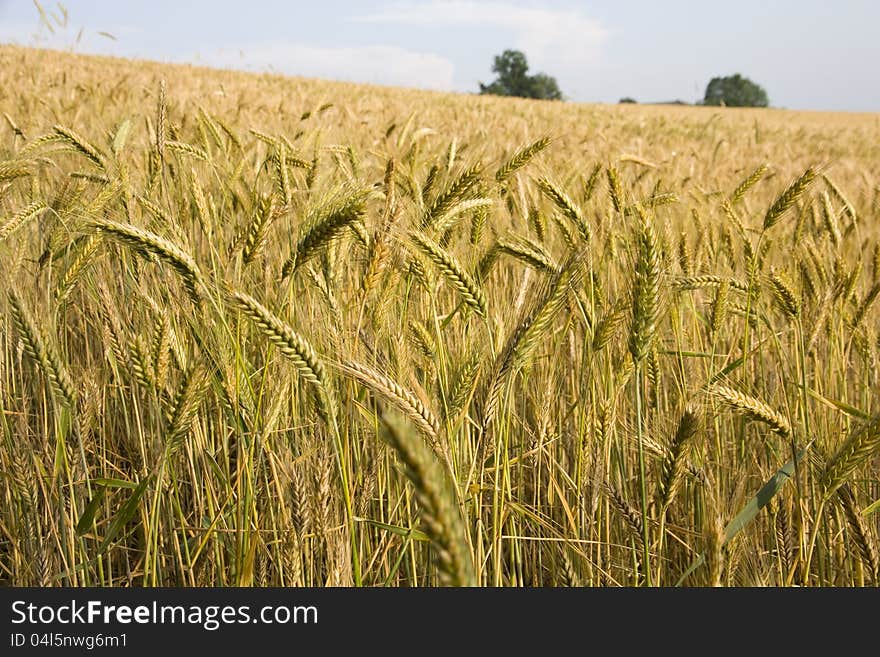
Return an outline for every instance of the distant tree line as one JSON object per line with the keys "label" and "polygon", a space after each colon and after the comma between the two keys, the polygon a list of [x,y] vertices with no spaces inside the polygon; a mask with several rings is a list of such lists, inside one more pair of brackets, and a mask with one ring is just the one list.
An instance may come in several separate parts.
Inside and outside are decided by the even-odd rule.
{"label": "distant tree line", "polygon": [[[525,54],[520,51],[508,49],[494,58],[492,70],[498,77],[489,84],[479,83],[480,94],[496,95],[549,100],[563,100],[563,95],[555,78],[545,73],[529,74],[529,66]],[[699,104],[714,106],[745,107],[767,107],[769,103],[768,95],[762,86],[737,73],[729,76],[712,78],[706,88],[704,97]],[[620,98],[620,104],[633,104],[638,102],[632,97]],[[677,100],[668,104],[688,104],[683,101]]]}

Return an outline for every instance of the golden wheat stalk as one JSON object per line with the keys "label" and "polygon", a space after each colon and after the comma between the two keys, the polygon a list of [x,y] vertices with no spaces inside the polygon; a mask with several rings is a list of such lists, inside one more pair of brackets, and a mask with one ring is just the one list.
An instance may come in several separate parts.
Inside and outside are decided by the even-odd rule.
{"label": "golden wheat stalk", "polygon": [[678,277],[672,281],[672,286],[679,290],[694,290],[712,287],[717,287],[723,284],[727,285],[730,289],[745,293],[748,291],[748,284],[740,280],[730,277],[725,277],[714,275],[698,275],[696,276],[690,276]]}
{"label": "golden wheat stalk", "polygon": [[118,180],[112,180],[109,184],[105,184],[86,207],[86,211],[89,215],[96,216],[104,212],[107,207],[121,196],[122,188],[122,183]]}
{"label": "golden wheat stalk", "polygon": [[598,352],[605,348],[615,336],[619,327],[625,320],[627,314],[624,309],[612,305],[594,325],[592,339],[592,347],[593,351]]}
{"label": "golden wheat stalk", "polygon": [[439,219],[445,215],[460,201],[464,200],[480,181],[482,172],[482,163],[477,163],[463,171],[449,186],[445,191],[440,194],[426,211],[420,226],[424,230],[433,226]]}
{"label": "golden wheat stalk", "polygon": [[852,323],[852,327],[855,329],[859,327],[865,319],[869,311],[874,304],[880,294],[880,279],[871,287],[864,299],[858,307],[853,316]]}
{"label": "golden wheat stalk", "polygon": [[552,140],[549,136],[545,136],[515,152],[509,159],[505,161],[497,171],[495,176],[496,182],[503,184],[517,171],[527,165],[531,160],[548,146]]}
{"label": "golden wheat stalk", "polygon": [[23,301],[15,290],[8,290],[8,297],[12,310],[13,321],[27,353],[39,366],[49,381],[53,392],[58,400],[70,408],[74,408],[76,404],[76,391],[71,377],[61,357],[37,326]]}
{"label": "golden wheat stalk", "polygon": [[[227,147],[222,137],[220,128],[217,124],[213,117],[200,106],[198,110],[197,118],[199,122],[200,127],[207,131],[215,145],[222,150],[226,151]],[[207,149],[207,138],[203,140]]]}
{"label": "golden wheat stalk", "polygon": [[542,294],[537,297],[538,301],[519,328],[515,343],[512,344],[512,365],[516,368],[525,367],[538,347],[544,340],[566,307],[571,294],[577,290],[583,277],[586,253],[582,250],[571,254],[569,258],[556,274],[549,280]]}
{"label": "golden wheat stalk", "polygon": [[770,279],[771,287],[775,299],[786,315],[793,319],[799,317],[801,310],[800,300],[796,294],[787,278],[783,274],[771,269]]}
{"label": "golden wheat stalk", "polygon": [[438,267],[444,276],[456,289],[461,295],[464,302],[474,310],[479,316],[485,316],[487,312],[485,295],[479,285],[455,258],[438,244],[426,236],[413,230],[410,234],[410,238],[422,253]]}
{"label": "golden wheat stalk", "polygon": [[387,162],[384,177],[385,203],[381,223],[374,233],[370,241],[366,264],[361,284],[361,293],[366,296],[376,287],[382,274],[385,270],[390,254],[389,240],[391,231],[399,216],[399,209],[396,185],[394,180],[396,164],[392,157]]}
{"label": "golden wheat stalk", "polygon": [[686,469],[688,452],[694,437],[699,429],[700,423],[699,413],[695,407],[688,406],[683,413],[674,436],[664,459],[661,470],[659,492],[660,508],[664,510],[670,506],[676,495]]}
{"label": "golden wheat stalk", "polygon": [[349,195],[341,201],[324,208],[318,214],[317,219],[299,240],[292,255],[284,262],[282,269],[282,277],[286,278],[330,243],[339,238],[350,225],[361,218],[365,212],[366,193],[362,190]]}
{"label": "golden wheat stalk", "polygon": [[144,257],[154,256],[167,263],[179,274],[190,297],[197,306],[201,301],[200,289],[203,285],[201,272],[194,258],[171,242],[152,232],[124,223],[103,219],[93,221],[92,225]]}
{"label": "golden wheat stalk", "polygon": [[480,374],[480,358],[476,355],[472,355],[463,362],[449,394],[449,401],[446,408],[446,420],[457,418],[471,400]]}
{"label": "golden wheat stalk", "polygon": [[803,195],[816,177],[817,173],[815,169],[810,167],[783,192],[773,203],[765,215],[763,223],[763,230],[767,230],[776,224],[782,217]]}
{"label": "golden wheat stalk", "polygon": [[413,393],[402,386],[389,377],[368,366],[352,361],[347,361],[341,365],[341,370],[389,402],[393,404],[409,418],[414,424],[429,440],[433,448],[440,454],[445,454],[445,448],[440,443],[440,423],[433,411]]}
{"label": "golden wheat stalk", "polygon": [[[492,371],[480,395],[481,427],[483,434],[487,433],[490,426],[497,415],[498,407],[512,375],[519,369],[528,365],[532,355],[557,318],[557,313],[565,307],[570,291],[576,288],[582,274],[585,257],[585,251],[575,251],[569,257],[566,263],[554,277],[546,283],[543,292],[537,296],[535,301],[511,332],[503,348],[496,358]],[[488,447],[484,443],[483,450]]]}
{"label": "golden wheat stalk", "polygon": [[317,411],[322,420],[332,426],[337,415],[337,403],[323,362],[309,342],[297,333],[287,324],[250,295],[239,292],[232,292],[232,299],[242,312],[256,324],[265,337],[280,350],[282,354],[293,362],[300,376],[315,387],[315,398]]}
{"label": "golden wheat stalk", "polygon": [[880,576],[880,561],[875,540],[858,508],[856,499],[850,487],[844,483],[837,491],[837,495],[840,501],[848,527],[853,537],[860,559],[869,572],[871,580],[876,584],[878,576]]}
{"label": "golden wheat stalk", "polygon": [[228,123],[218,116],[212,116],[212,118],[227,136],[232,144],[237,150],[242,151],[243,149],[241,140],[238,134]]}
{"label": "golden wheat stalk", "polygon": [[539,271],[553,273],[558,270],[558,266],[552,257],[542,245],[523,237],[512,235],[498,241],[497,246],[499,252],[510,256]]}
{"label": "golden wheat stalk", "polygon": [[60,138],[102,170],[106,170],[105,156],[100,151],[78,134],[70,129],[60,125],[54,125],[53,130]]}
{"label": "golden wheat stalk", "polygon": [[835,197],[842,205],[845,213],[853,223],[857,223],[857,215],[854,206],[834,181],[824,174],[822,174],[823,181],[825,182],[829,189]]}
{"label": "golden wheat stalk", "polygon": [[642,518],[638,510],[629,503],[621,492],[615,487],[609,483],[604,483],[603,489],[608,499],[614,508],[621,516],[630,530],[632,537],[636,539],[640,544],[644,542],[643,533],[643,525]]}
{"label": "golden wheat stalk", "polygon": [[768,169],[767,164],[761,164],[758,168],[742,181],[730,195],[729,199],[730,205],[735,205],[741,201],[750,189],[756,185],[764,176]]}
{"label": "golden wheat stalk", "polygon": [[208,162],[210,160],[209,156],[203,149],[185,142],[177,140],[165,140],[165,147],[177,153],[191,157],[197,160]]}
{"label": "golden wheat stalk", "polygon": [[848,479],[857,468],[868,460],[880,446],[880,415],[876,415],[866,422],[852,429],[848,437],[837,451],[829,460],[821,480],[826,492],[826,496],[830,497],[839,487],[846,483]]}
{"label": "golden wheat stalk", "polygon": [[730,287],[728,282],[724,281],[717,287],[712,304],[709,321],[710,329],[710,335],[714,338],[720,334],[725,322],[729,308],[728,303],[728,294]]}
{"label": "golden wheat stalk", "polygon": [[474,572],[472,556],[468,547],[467,532],[461,513],[455,489],[448,473],[420,438],[414,433],[402,417],[382,414],[383,436],[395,450],[406,468],[406,475],[412,483],[420,506],[422,523],[436,555],[442,583],[452,586],[475,586],[477,582]]}
{"label": "golden wheat stalk", "polygon": [[60,278],[56,291],[56,299],[60,302],[66,301],[82,274],[94,260],[96,254],[101,244],[102,238],[101,233],[90,233],[82,239],[78,245],[72,260]]}
{"label": "golden wheat stalk", "polygon": [[456,224],[459,217],[464,214],[472,212],[476,216],[488,216],[488,210],[496,203],[492,198],[478,197],[460,201],[451,206],[446,212],[433,221],[433,228],[436,233],[441,234],[452,229]]}
{"label": "golden wheat stalk", "polygon": [[47,209],[47,205],[40,201],[34,201],[18,212],[0,226],[0,243],[17,231],[29,221],[37,216],[42,212]]}
{"label": "golden wheat stalk", "polygon": [[837,218],[837,212],[834,208],[830,197],[828,193],[824,191],[821,193],[822,207],[822,213],[825,228],[831,238],[835,248],[839,248],[843,238],[839,226]]}
{"label": "golden wheat stalk", "polygon": [[608,182],[609,194],[615,212],[619,214],[623,212],[624,208],[624,197],[622,187],[617,169],[613,166],[608,166],[606,170],[606,174]]}
{"label": "golden wheat stalk", "polygon": [[661,260],[658,242],[651,221],[642,215],[641,227],[637,237],[638,251],[632,288],[632,308],[629,344],[629,351],[635,363],[643,360],[649,351],[656,331],[660,313],[660,288]]}
{"label": "golden wheat stalk", "polygon": [[166,440],[166,457],[172,456],[183,444],[197,416],[199,406],[204,400],[207,383],[207,378],[203,369],[197,365],[186,371],[179,385],[174,397],[171,410],[167,419]]}
{"label": "golden wheat stalk", "polygon": [[564,216],[568,218],[576,227],[584,240],[588,242],[592,239],[592,232],[589,226],[583,217],[581,211],[571,198],[548,178],[543,177],[535,181],[540,191],[557,206]]}
{"label": "golden wheat stalk", "polygon": [[603,169],[601,163],[596,163],[584,184],[584,188],[582,194],[584,203],[589,202],[593,197]]}
{"label": "golden wheat stalk", "polygon": [[269,227],[274,220],[283,213],[286,208],[277,209],[273,197],[262,199],[246,232],[242,252],[242,263],[247,265],[253,262],[263,249],[266,240]]}
{"label": "golden wheat stalk", "polygon": [[418,351],[429,361],[433,361],[437,348],[436,342],[429,329],[421,322],[413,319],[408,322],[411,341]]}
{"label": "golden wheat stalk", "polygon": [[782,437],[788,437],[791,432],[790,422],[782,415],[760,400],[728,387],[720,385],[715,385],[710,389],[710,393],[732,409],[742,413],[751,419],[765,424]]}
{"label": "golden wheat stalk", "polygon": [[16,123],[8,113],[3,112],[3,116],[8,125],[15,135],[22,138],[22,139],[27,140],[26,136],[22,130]]}
{"label": "golden wheat stalk", "polygon": [[0,183],[14,180],[18,178],[26,177],[31,175],[31,170],[25,163],[5,161],[7,162],[0,162]]}
{"label": "golden wheat stalk", "polygon": [[651,210],[679,202],[678,195],[673,192],[665,192],[656,194],[642,199],[637,203],[626,207],[622,213],[626,216],[638,215],[640,207],[643,210]]}
{"label": "golden wheat stalk", "polygon": [[164,161],[167,136],[167,91],[166,80],[160,79],[157,103],[157,114],[155,142],[156,150],[161,162]]}
{"label": "golden wheat stalk", "polygon": [[270,157],[273,167],[273,173],[275,178],[276,190],[285,205],[290,205],[292,198],[292,193],[289,172],[287,162],[287,147],[282,145],[281,147],[274,149]]}
{"label": "golden wheat stalk", "polygon": [[151,345],[150,357],[153,367],[153,377],[159,390],[163,389],[170,365],[171,352],[172,330],[170,320],[168,314],[160,314],[154,323],[153,339]]}

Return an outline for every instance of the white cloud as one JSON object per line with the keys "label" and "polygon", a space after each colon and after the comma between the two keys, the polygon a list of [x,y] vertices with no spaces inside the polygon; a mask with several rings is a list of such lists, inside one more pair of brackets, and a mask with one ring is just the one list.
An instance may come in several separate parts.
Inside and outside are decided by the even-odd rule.
{"label": "white cloud", "polygon": [[537,6],[524,6],[502,1],[478,2],[474,0],[428,0],[421,2],[399,2],[390,7],[355,19],[364,23],[440,26],[496,27],[512,32],[515,47],[525,52],[529,60],[540,67],[550,66],[574,70],[599,63],[602,47],[610,32],[599,22],[574,9],[561,10]]}
{"label": "white cloud", "polygon": [[227,50],[203,54],[198,58],[207,65],[253,70],[270,70],[287,74],[398,86],[445,90],[453,89],[454,65],[450,60],[435,54],[416,52],[389,45],[350,47],[322,47],[291,43],[278,42],[244,46],[233,51]]}
{"label": "white cloud", "polygon": [[[448,59],[436,54],[417,52],[390,45],[325,47],[283,42],[256,42],[221,50],[204,50],[200,53],[173,58],[178,61],[197,62],[212,66],[259,71],[271,70],[276,72],[311,77],[440,90],[453,90],[454,64]],[[20,45],[72,50],[97,54],[113,54],[144,55],[131,51],[125,38],[137,32],[137,28],[119,25],[105,30],[120,41],[115,41],[94,31],[84,31],[79,37],[76,29],[56,29],[54,34],[36,23],[0,23],[0,43],[14,43]]]}

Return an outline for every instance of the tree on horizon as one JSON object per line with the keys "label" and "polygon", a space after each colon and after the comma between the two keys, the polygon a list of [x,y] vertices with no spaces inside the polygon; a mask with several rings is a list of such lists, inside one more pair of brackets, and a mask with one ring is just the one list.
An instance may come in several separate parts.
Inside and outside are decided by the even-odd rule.
{"label": "tree on horizon", "polygon": [[737,107],[769,107],[769,100],[766,91],[759,85],[738,73],[730,76],[713,78],[707,86],[703,102],[705,105]]}
{"label": "tree on horizon", "polygon": [[487,95],[496,95],[551,100],[562,100],[563,96],[555,78],[544,73],[528,74],[529,67],[525,54],[520,51],[507,49],[502,54],[495,57],[492,69],[498,76],[496,80],[487,85],[479,82],[480,94]]}

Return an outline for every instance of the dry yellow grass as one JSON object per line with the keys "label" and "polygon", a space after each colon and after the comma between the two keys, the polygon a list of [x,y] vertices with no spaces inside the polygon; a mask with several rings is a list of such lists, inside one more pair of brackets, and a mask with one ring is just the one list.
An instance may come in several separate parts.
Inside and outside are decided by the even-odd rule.
{"label": "dry yellow grass", "polygon": [[876,585],[877,514],[861,513],[880,497],[877,454],[880,255],[880,118],[876,115],[685,107],[581,105],[416,91],[0,47],[0,371],[0,583],[41,585],[626,585]]}

